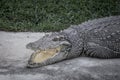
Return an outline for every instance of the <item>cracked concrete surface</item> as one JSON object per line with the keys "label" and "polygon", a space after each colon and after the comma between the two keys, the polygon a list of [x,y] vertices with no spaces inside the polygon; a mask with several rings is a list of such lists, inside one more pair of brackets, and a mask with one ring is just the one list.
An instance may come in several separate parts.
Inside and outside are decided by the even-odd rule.
{"label": "cracked concrete surface", "polygon": [[21,32],[17,33],[9,32],[5,32],[1,31],[0,34],[0,80],[120,80],[120,59],[97,59],[93,58],[81,57],[69,60],[64,61],[51,65],[39,68],[29,69],[26,68],[27,61],[32,53],[34,51],[27,49],[26,49],[25,45],[30,42],[37,40],[43,36],[45,34],[43,33],[39,33]]}

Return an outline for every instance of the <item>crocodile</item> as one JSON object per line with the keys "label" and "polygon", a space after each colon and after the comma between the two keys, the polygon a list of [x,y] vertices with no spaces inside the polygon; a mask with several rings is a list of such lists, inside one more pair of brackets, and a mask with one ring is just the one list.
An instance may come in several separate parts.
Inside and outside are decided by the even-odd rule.
{"label": "crocodile", "polygon": [[117,16],[110,16],[102,18],[95,19],[93,20],[89,20],[78,25],[72,25],[68,28],[58,32],[54,32],[46,35],[38,40],[34,42],[32,42],[26,45],[27,48],[35,50],[35,51],[31,56],[28,62],[27,67],[29,68],[40,67],[58,62],[65,60],[82,56],[87,57],[99,58],[103,59],[120,58],[120,17],[119,15]]}

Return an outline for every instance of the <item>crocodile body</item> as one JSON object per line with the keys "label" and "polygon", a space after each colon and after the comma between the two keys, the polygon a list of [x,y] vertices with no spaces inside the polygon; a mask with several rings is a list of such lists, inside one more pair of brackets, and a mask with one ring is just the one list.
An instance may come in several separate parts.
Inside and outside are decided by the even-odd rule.
{"label": "crocodile body", "polygon": [[[74,48],[73,47],[73,51],[72,53],[76,52],[78,49],[78,53],[75,54],[79,54],[81,55],[94,57],[103,58],[109,58],[120,57],[120,16],[111,16],[113,17],[109,17],[97,19],[88,21],[76,26],[73,26],[69,28],[68,29],[63,31],[63,33],[67,34],[68,38],[72,44]],[[71,32],[70,30],[71,28]],[[80,52],[81,51],[83,52]]]}
{"label": "crocodile body", "polygon": [[[53,33],[53,34],[49,36],[56,35],[58,38],[59,36],[58,41],[62,41],[61,42],[65,40],[69,42],[70,43],[69,48],[68,47],[65,49],[68,49],[64,51],[64,53],[58,54],[58,55],[51,58],[42,63],[43,64],[44,62],[44,65],[50,64],[61,61],[67,59],[82,56],[93,57],[98,58],[102,58],[106,59],[111,58],[120,58],[120,16],[112,16],[110,17],[100,18],[98,19],[90,20],[79,25],[74,25],[70,27],[69,28],[57,33]],[[44,38],[32,43],[31,43],[26,46],[33,49],[42,49],[42,47],[49,48],[48,47],[50,46],[44,46],[50,44],[48,43],[49,41],[46,43],[45,40],[46,40],[48,36],[45,36]],[[64,36],[64,40],[59,40],[61,39],[60,35]],[[46,44],[43,45],[43,46],[41,46],[41,42]],[[42,64],[40,63],[39,63],[40,65]],[[32,66],[33,68],[34,66],[34,65]],[[53,37],[48,37],[51,38]],[[29,65],[30,66],[31,68],[31,65]],[[67,50],[67,54],[66,52]]]}

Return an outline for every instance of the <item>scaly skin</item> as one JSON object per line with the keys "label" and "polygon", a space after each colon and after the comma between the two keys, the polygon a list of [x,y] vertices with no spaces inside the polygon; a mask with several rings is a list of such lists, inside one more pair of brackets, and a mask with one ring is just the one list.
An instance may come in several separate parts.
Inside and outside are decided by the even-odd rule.
{"label": "scaly skin", "polygon": [[[74,25],[69,28],[57,33],[53,33],[49,35],[47,35],[35,42],[28,44],[27,47],[28,48],[36,50],[43,50],[47,51],[47,49],[52,48],[56,49],[56,47],[62,46],[60,50],[56,53],[56,55],[42,62],[38,63],[35,62],[31,64],[31,62],[28,63],[28,67],[38,67],[43,66],[54,63],[67,59],[68,59],[81,56],[85,56],[99,58],[105,58],[103,59],[112,58],[119,58],[120,56],[120,16],[110,16],[112,17],[101,18],[93,20],[90,20],[79,25]],[[31,57],[30,60],[31,61],[32,61]],[[49,52],[46,53],[49,54]],[[39,53],[42,54],[44,53]],[[35,54],[34,52],[33,54]]]}

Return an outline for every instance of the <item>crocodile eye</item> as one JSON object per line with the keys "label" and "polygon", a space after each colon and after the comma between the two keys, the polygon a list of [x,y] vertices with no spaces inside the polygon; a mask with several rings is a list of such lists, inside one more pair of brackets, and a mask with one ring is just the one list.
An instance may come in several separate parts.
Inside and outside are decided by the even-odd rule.
{"label": "crocodile eye", "polygon": [[58,41],[60,39],[56,37],[56,38],[51,39],[54,41]]}
{"label": "crocodile eye", "polygon": [[58,36],[52,39],[54,41],[63,41],[64,40],[64,36]]}

